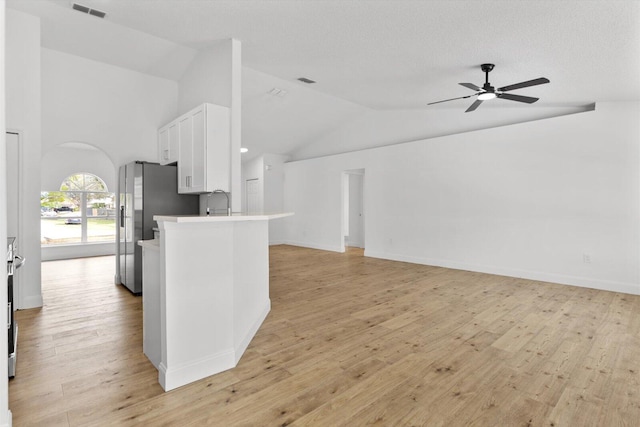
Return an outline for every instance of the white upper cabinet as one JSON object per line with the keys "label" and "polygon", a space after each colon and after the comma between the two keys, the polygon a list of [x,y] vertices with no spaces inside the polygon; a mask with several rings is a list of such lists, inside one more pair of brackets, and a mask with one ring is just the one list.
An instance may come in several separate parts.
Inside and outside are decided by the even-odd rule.
{"label": "white upper cabinet", "polygon": [[159,163],[163,165],[171,164],[178,161],[178,128],[177,123],[173,122],[159,129],[158,133],[159,155]]}
{"label": "white upper cabinet", "polygon": [[[204,104],[185,114],[159,130],[160,163],[165,164],[177,161],[178,171],[178,193],[207,193],[219,189],[230,192],[230,108],[211,104]],[[175,138],[175,148],[172,148],[173,138]]]}

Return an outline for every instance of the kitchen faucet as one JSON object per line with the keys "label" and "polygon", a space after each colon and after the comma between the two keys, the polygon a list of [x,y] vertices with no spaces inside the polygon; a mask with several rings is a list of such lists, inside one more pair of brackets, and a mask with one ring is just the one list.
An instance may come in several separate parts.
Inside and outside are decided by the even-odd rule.
{"label": "kitchen faucet", "polygon": [[220,189],[217,189],[212,192],[208,194],[207,202],[206,215],[208,216],[210,215],[209,202],[210,198],[213,194],[220,193],[224,194],[226,196],[227,202],[227,216],[231,216],[231,212],[230,201],[228,194],[224,191]]}

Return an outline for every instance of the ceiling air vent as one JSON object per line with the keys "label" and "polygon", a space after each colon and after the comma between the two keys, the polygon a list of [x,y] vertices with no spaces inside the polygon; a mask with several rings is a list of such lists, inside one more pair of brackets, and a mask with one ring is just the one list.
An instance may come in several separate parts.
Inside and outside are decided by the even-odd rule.
{"label": "ceiling air vent", "polygon": [[301,77],[296,80],[298,80],[305,83],[309,84],[316,83],[316,82],[310,79],[303,77]]}
{"label": "ceiling air vent", "polygon": [[101,11],[94,9],[75,3],[72,6],[73,9],[78,11],[92,15],[100,18],[104,18],[106,16],[106,12]]}

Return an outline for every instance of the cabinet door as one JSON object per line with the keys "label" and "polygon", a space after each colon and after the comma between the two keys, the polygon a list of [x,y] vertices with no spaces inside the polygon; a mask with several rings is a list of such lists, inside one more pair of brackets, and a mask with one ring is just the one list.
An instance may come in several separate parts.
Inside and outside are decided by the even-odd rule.
{"label": "cabinet door", "polygon": [[159,163],[163,165],[169,163],[169,150],[170,152],[169,143],[169,127],[162,127],[158,132],[158,141],[159,159]]}
{"label": "cabinet door", "polygon": [[192,125],[193,121],[190,115],[179,119],[178,123],[179,145],[178,182],[178,193],[187,193],[191,192],[193,172],[193,132]]}
{"label": "cabinet door", "polygon": [[168,140],[169,158],[167,163],[173,163],[178,161],[179,152],[178,147],[179,142],[178,125],[177,123],[171,123],[168,128]]}
{"label": "cabinet door", "polygon": [[159,149],[159,163],[163,165],[174,163],[178,161],[178,141],[179,137],[178,132],[178,124],[174,122],[160,129],[158,133]]}
{"label": "cabinet door", "polygon": [[192,180],[191,190],[194,192],[202,192],[206,191],[207,155],[206,126],[205,110],[203,108],[197,110],[192,113],[192,153],[193,157]]}

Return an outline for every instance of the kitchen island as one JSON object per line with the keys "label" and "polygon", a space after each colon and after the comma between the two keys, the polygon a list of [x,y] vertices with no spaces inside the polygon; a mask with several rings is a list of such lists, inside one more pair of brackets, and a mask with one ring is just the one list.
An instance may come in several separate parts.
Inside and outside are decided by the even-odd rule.
{"label": "kitchen island", "polygon": [[269,286],[268,222],[291,215],[291,213],[257,215],[235,214],[231,216],[154,216],[159,228],[159,239],[137,242],[143,249],[143,318],[144,352],[158,370],[160,385],[167,391],[234,367],[238,362],[270,310]]}

